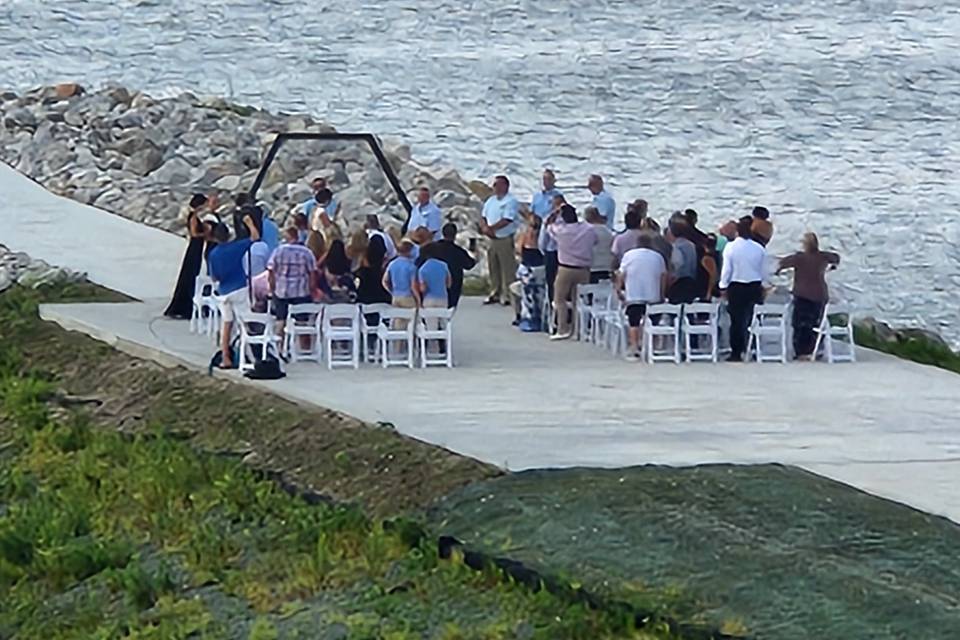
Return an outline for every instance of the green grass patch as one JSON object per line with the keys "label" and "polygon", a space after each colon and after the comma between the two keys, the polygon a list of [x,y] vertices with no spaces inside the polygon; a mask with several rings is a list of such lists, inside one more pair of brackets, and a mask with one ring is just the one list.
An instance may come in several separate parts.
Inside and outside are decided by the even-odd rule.
{"label": "green grass patch", "polygon": [[891,341],[881,337],[873,330],[855,326],[854,332],[855,340],[858,345],[893,355],[907,360],[948,370],[960,374],[960,355],[944,345],[936,342],[919,337],[908,337]]}

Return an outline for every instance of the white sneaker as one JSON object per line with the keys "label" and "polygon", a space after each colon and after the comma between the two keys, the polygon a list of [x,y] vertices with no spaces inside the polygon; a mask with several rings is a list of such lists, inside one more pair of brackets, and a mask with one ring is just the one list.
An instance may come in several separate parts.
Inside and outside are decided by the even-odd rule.
{"label": "white sneaker", "polygon": [[625,356],[625,360],[628,362],[639,362],[641,361],[641,357],[639,353],[630,353]]}
{"label": "white sneaker", "polygon": [[557,341],[570,339],[572,337],[572,333],[567,333],[563,334],[556,334],[549,337],[550,341]]}

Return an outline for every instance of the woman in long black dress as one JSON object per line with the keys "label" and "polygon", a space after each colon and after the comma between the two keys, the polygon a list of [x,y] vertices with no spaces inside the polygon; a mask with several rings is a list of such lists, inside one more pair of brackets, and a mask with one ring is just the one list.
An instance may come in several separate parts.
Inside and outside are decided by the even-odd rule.
{"label": "woman in long black dress", "polygon": [[192,311],[195,281],[200,272],[204,255],[205,234],[204,225],[200,218],[201,211],[211,204],[207,197],[202,194],[194,194],[190,199],[187,221],[188,236],[189,240],[171,302],[164,313],[165,316],[178,319],[189,319]]}

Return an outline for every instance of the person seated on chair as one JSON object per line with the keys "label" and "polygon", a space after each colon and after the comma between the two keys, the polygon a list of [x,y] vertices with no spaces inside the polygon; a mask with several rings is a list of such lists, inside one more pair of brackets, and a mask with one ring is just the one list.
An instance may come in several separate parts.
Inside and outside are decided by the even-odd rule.
{"label": "person seated on chair", "polygon": [[620,262],[627,251],[637,248],[637,239],[642,232],[641,225],[644,219],[646,211],[646,201],[640,200],[629,206],[624,218],[625,230],[616,236],[611,243],[612,262],[611,267],[614,271],[618,269]]}
{"label": "person seated on chair", "polygon": [[752,215],[751,232],[753,239],[764,247],[768,245],[772,238],[774,231],[773,224],[769,221],[770,213],[766,207],[760,206],[753,207]]}
{"label": "person seated on chair", "polygon": [[277,335],[283,335],[290,305],[304,304],[312,302],[311,293],[316,275],[316,262],[311,251],[299,242],[299,231],[297,227],[291,226],[284,230],[285,243],[279,246],[270,257],[267,267],[269,278],[270,290],[273,294],[273,313],[277,321]]}
{"label": "person seated on chair", "polygon": [[317,284],[320,291],[322,301],[330,303],[352,303],[356,301],[356,285],[352,270],[352,261],[347,255],[345,246],[342,240],[336,239],[331,243],[326,255],[318,268]]}
{"label": "person seated on chair", "polygon": [[616,284],[618,295],[625,304],[628,323],[628,345],[626,357],[628,361],[639,361],[642,342],[642,327],[646,313],[647,305],[660,303],[664,298],[667,290],[669,274],[666,264],[661,254],[654,250],[652,240],[649,235],[640,235],[637,239],[638,247],[626,252],[621,261]]}
{"label": "person seated on chair", "polygon": [[228,227],[224,224],[218,224],[214,231],[214,237],[218,244],[211,250],[208,262],[211,276],[215,283],[222,314],[221,345],[221,368],[232,368],[237,364],[232,361],[230,347],[233,325],[236,319],[237,307],[249,307],[251,303],[251,293],[249,283],[250,273],[258,274],[248,266],[252,260],[250,250],[255,241],[259,241],[259,231],[252,217],[248,215],[242,218],[248,237],[230,241]]}
{"label": "person seated on chair", "polygon": [[829,292],[825,277],[826,270],[836,268],[840,261],[840,256],[836,253],[820,250],[818,236],[814,233],[805,233],[802,240],[802,250],[798,252],[780,259],[778,273],[787,269],[794,269],[792,325],[793,329],[793,344],[797,360],[810,360],[816,355],[813,353],[816,340],[815,330],[819,325],[826,305],[829,300]]}
{"label": "person seated on chair", "polygon": [[413,249],[413,242],[404,238],[397,247],[398,253],[397,258],[390,262],[384,275],[382,285],[391,295],[391,304],[396,307],[412,309],[419,307],[419,293],[416,285],[417,269],[415,262],[412,257]]}

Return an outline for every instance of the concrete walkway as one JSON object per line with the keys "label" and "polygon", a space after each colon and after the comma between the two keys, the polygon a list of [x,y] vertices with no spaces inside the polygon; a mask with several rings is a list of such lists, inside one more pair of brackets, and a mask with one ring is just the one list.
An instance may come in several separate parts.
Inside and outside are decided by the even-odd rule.
{"label": "concrete walkway", "polygon": [[0,192],[2,199],[0,210],[0,243],[56,266],[62,266],[87,273],[92,281],[139,299],[167,297],[171,295],[186,244],[186,239],[50,193],[44,188],[0,161]]}
{"label": "concrete walkway", "polygon": [[[654,463],[680,465],[719,462],[743,463],[778,462],[797,465],[869,491],[960,522],[960,440],[955,417],[960,404],[960,376],[866,351],[855,365],[633,365],[613,359],[591,346],[573,343],[553,344],[540,335],[525,335],[509,328],[509,311],[480,307],[476,301],[466,300],[456,320],[456,370],[327,370],[310,362],[290,367],[286,380],[258,383],[291,400],[333,408],[370,421],[390,421],[405,434],[511,469],[559,466],[621,466]],[[81,330],[133,354],[166,364],[205,369],[215,346],[207,339],[189,334],[186,323],[161,318],[186,240],[53,196],[0,163],[0,189],[7,197],[1,212],[4,244],[57,264],[87,271],[94,281],[142,299],[143,303],[116,305],[46,305],[42,316],[72,330]]]}

